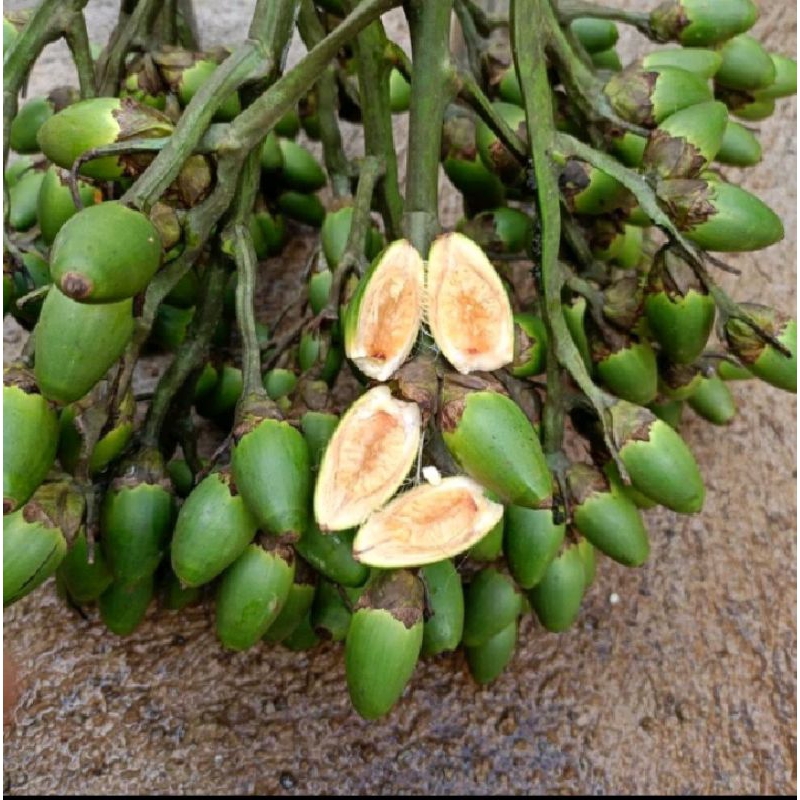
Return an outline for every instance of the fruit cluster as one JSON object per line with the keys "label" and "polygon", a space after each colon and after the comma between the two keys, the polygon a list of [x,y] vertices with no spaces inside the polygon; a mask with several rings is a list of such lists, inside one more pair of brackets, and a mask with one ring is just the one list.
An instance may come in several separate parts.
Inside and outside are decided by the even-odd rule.
{"label": "fruit cluster", "polygon": [[[97,604],[102,621],[119,636],[135,630],[156,594],[166,609],[213,601],[218,639],[232,651],[267,642],[300,651],[323,640],[344,641],[347,684],[356,711],[367,719],[385,715],[401,695],[419,659],[462,647],[476,682],[494,681],[514,654],[520,616],[530,609],[550,632],[569,629],[594,578],[596,551],[628,567],[641,566],[650,552],[641,510],[658,504],[684,514],[701,512],[705,491],[698,464],[678,432],[685,404],[715,425],[727,425],[737,411],[726,381],[756,379],[796,392],[796,323],[774,308],[731,300],[709,273],[725,263],[709,253],[759,250],[783,238],[782,222],[760,199],[725,179],[720,165],[754,166],[762,157],[758,138],[745,122],[765,118],[796,86],[796,62],[765,50],[748,32],[758,16],[752,0],[667,0],[650,12],[626,12],[569,0],[512,0],[511,21],[491,18],[475,3],[455,2],[470,64],[460,67],[447,47],[451,3],[408,3],[413,59],[387,37],[377,18],[392,0],[282,0],[257,11],[245,45],[199,53],[187,4],[140,1],[99,55],[80,37],[83,1],[69,0],[57,16],[47,0],[30,14],[4,18],[5,92],[14,99],[4,132],[6,163],[4,307],[30,334],[22,359],[4,370],[3,604],[13,603],[52,577],[71,606]],[[63,34],[72,47],[82,84],[16,105],[16,97],[43,44]],[[288,285],[304,285],[302,300],[265,324],[261,300],[281,287],[258,286],[258,263],[277,258]],[[463,197],[465,215],[453,231],[441,232],[436,208],[438,164]],[[677,42],[622,68],[615,21],[632,25],[655,42]],[[399,189],[390,115],[411,110],[406,193]],[[171,354],[153,394],[135,395],[134,368],[153,351]],[[356,163],[345,158],[339,124],[363,124],[366,155]],[[310,54],[281,76],[284,49],[296,21]],[[314,261],[303,266],[286,246],[292,236],[319,238]],[[296,135],[322,142],[324,169]],[[200,430],[212,433],[220,447],[197,451]],[[334,196],[327,210],[317,193],[329,184]]]}

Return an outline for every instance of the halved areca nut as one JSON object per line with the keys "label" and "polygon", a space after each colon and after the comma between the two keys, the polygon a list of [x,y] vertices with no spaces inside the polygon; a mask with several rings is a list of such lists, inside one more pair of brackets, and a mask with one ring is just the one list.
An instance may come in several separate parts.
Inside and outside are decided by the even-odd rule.
{"label": "halved areca nut", "polygon": [[383,505],[398,489],[411,467],[417,454],[421,432],[421,416],[417,404],[394,399],[387,386],[377,386],[363,395],[343,416],[330,441],[322,459],[314,497],[315,517],[321,530],[338,531],[359,525],[376,509]]}
{"label": "halved areca nut", "polygon": [[449,233],[438,238],[431,247],[428,260],[426,292],[428,319],[433,336],[441,351],[456,370],[464,374],[479,370],[492,371],[512,362],[514,355],[514,335],[513,316],[508,297],[499,276],[481,248],[465,236],[458,233]]}
{"label": "halved areca nut", "polygon": [[383,568],[413,567],[429,564],[458,554],[470,548],[498,523],[503,514],[503,506],[485,497],[483,487],[469,478],[458,476],[443,479],[438,485],[424,484],[400,495],[378,512],[374,513],[358,532],[353,543],[353,553],[356,560],[371,566]]}
{"label": "halved areca nut", "polygon": [[418,251],[406,240],[398,240],[390,245],[376,260],[361,280],[348,307],[345,323],[345,353],[365,375],[380,381],[387,381],[407,358],[415,344],[422,319],[424,282],[424,264]]}

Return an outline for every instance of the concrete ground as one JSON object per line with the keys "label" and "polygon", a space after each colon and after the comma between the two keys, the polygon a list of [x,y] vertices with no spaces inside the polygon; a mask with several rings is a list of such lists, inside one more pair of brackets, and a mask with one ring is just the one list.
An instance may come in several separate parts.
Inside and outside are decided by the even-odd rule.
{"label": "concrete ground", "polygon": [[[12,794],[207,793],[333,794],[390,793],[482,794],[629,793],[796,794],[796,398],[751,381],[733,386],[741,411],[731,426],[722,430],[691,419],[684,432],[700,463],[709,490],[703,513],[687,518],[664,511],[648,513],[653,552],[646,567],[629,571],[603,558],[577,626],[562,636],[546,633],[529,617],[522,623],[519,648],[508,671],[487,689],[473,685],[460,654],[420,664],[404,697],[386,721],[365,723],[350,710],[340,648],[329,644],[302,656],[267,647],[241,654],[224,653],[213,636],[211,610],[200,607],[178,615],[153,609],[139,631],[124,641],[108,633],[93,613],[84,621],[58,602],[51,582],[4,613],[4,645],[19,662],[23,694],[4,738],[4,792]],[[796,102],[780,101],[777,116],[760,124],[765,160],[744,177],[744,185],[764,198],[784,219],[787,237],[767,251],[732,258],[742,277],[720,276],[737,299],[756,299],[796,314]],[[755,31],[770,48],[793,55],[796,48],[796,11],[778,0],[761,0],[762,17]],[[198,3],[205,43],[240,39],[248,3]],[[90,20],[97,41],[107,34],[116,2],[90,2]],[[63,62],[55,51],[45,58],[32,89],[64,81]],[[14,330],[7,330],[7,349],[13,348]]]}

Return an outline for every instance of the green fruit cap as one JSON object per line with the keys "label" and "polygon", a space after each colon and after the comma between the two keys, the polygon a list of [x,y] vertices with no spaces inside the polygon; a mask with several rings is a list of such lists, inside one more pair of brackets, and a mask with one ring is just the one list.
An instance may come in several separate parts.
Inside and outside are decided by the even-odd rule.
{"label": "green fruit cap", "polygon": [[720,149],[716,156],[716,160],[721,163],[741,167],[753,166],[761,161],[762,155],[762,149],[757,137],[745,126],[730,119],[727,124]]}
{"label": "green fruit cap", "polygon": [[597,372],[605,385],[620,398],[642,405],[652,401],[657,394],[658,374],[655,354],[647,339],[636,342],[630,342],[627,346],[603,356],[597,362]]}
{"label": "green fruit cap", "polygon": [[295,566],[293,553],[290,547],[267,542],[251,543],[231,566],[222,575],[216,597],[216,633],[223,646],[231,650],[240,651],[250,648],[261,639],[278,616],[286,602],[294,580]]}
{"label": "green fruit cap", "polygon": [[431,656],[456,649],[461,640],[464,626],[464,595],[460,576],[450,559],[423,566],[419,571],[419,575],[425,587],[425,597],[428,614],[424,624],[422,650],[422,655]]}
{"label": "green fruit cap", "polygon": [[743,91],[753,91],[769,87],[776,80],[776,68],[771,57],[758,40],[749,35],[741,34],[728,40],[719,51],[722,57],[722,63],[714,77],[715,83],[727,88]]}
{"label": "green fruit cap", "polygon": [[530,602],[541,624],[550,632],[562,632],[570,628],[578,616],[586,585],[586,567],[583,555],[578,545],[571,544],[566,546],[564,550],[551,561],[546,570],[542,579],[529,593]]}
{"label": "green fruit cap", "polygon": [[233,486],[229,472],[217,472],[208,476],[195,487],[180,509],[175,526],[171,547],[171,561],[173,570],[184,585],[199,586],[209,582],[236,560],[254,537],[258,524]]}
{"label": "green fruit cap", "polygon": [[531,423],[517,405],[509,398],[495,391],[476,391],[457,385],[453,379],[446,380],[441,415],[441,429],[446,446],[455,459],[467,473],[507,502],[535,508],[550,495],[552,485],[550,472],[539,441]]}
{"label": "green fruit cap", "polygon": [[688,47],[703,47],[719,43],[750,29],[758,18],[758,9],[753,0],[665,0],[650,12],[650,27],[659,42],[676,40]]}
{"label": "green fruit cap", "polygon": [[530,589],[541,581],[551,561],[555,558],[563,542],[566,530],[565,522],[555,523],[553,515],[553,508],[530,509],[512,505],[506,511],[505,550],[510,570],[517,583],[524,589]]}
{"label": "green fruit cap", "polygon": [[400,697],[414,670],[420,653],[423,637],[423,591],[421,581],[410,572],[401,570],[381,574],[360,598],[355,609],[345,643],[345,667],[348,690],[355,710],[365,719],[376,719],[386,714]]}
{"label": "green fruit cap", "polygon": [[[42,181],[37,198],[37,217],[42,237],[45,243],[50,245],[65,222],[77,213],[69,186],[66,182],[66,174],[57,166],[51,165],[46,172]],[[102,193],[86,182],[78,180],[78,186],[79,194],[84,207],[92,206],[102,201]]]}
{"label": "green fruit cap", "polygon": [[143,291],[161,264],[162,251],[160,235],[146,215],[115,202],[107,202],[80,210],[62,226],[52,246],[50,267],[53,280],[63,293],[75,300],[88,303],[109,303],[126,299]]}
{"label": "green fruit cap", "polygon": [[93,305],[76,302],[54,288],[47,294],[36,329],[35,375],[43,396],[58,403],[67,404],[82,398],[99,381],[122,354],[133,333],[134,325],[131,298],[113,303]]}
{"label": "green fruit cap", "polygon": [[492,682],[502,673],[511,660],[516,646],[518,628],[518,624],[516,620],[495,634],[481,645],[474,647],[465,647],[465,653],[470,673],[475,681],[479,684],[484,685]]}

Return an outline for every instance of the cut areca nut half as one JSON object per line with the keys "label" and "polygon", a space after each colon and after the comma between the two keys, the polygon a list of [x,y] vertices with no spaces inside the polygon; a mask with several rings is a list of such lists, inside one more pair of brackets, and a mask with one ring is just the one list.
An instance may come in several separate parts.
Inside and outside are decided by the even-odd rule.
{"label": "cut areca nut half", "polygon": [[498,274],[481,248],[463,234],[449,233],[436,239],[430,250],[427,268],[427,281],[426,292],[428,320],[432,334],[440,350],[457,371],[464,374],[479,370],[492,371],[512,362],[514,357],[514,333],[513,314],[507,294]]}
{"label": "cut areca nut half", "polygon": [[444,478],[437,485],[423,484],[402,494],[371,516],[358,532],[353,543],[353,555],[356,560],[373,567],[386,568],[415,567],[437,562],[467,550],[489,532],[502,518],[503,506],[488,499],[482,486],[466,476]]}
{"label": "cut areca nut half", "polygon": [[410,470],[418,451],[421,433],[421,415],[417,404],[394,399],[387,386],[377,386],[363,395],[343,416],[329,443],[322,459],[314,497],[315,518],[323,531],[340,531],[359,525],[394,495]]}
{"label": "cut areca nut half", "polygon": [[348,308],[345,319],[345,347],[348,358],[367,376],[380,381],[387,381],[408,357],[417,339],[423,315],[424,263],[418,251],[405,239],[394,242],[379,256],[361,279]]}

